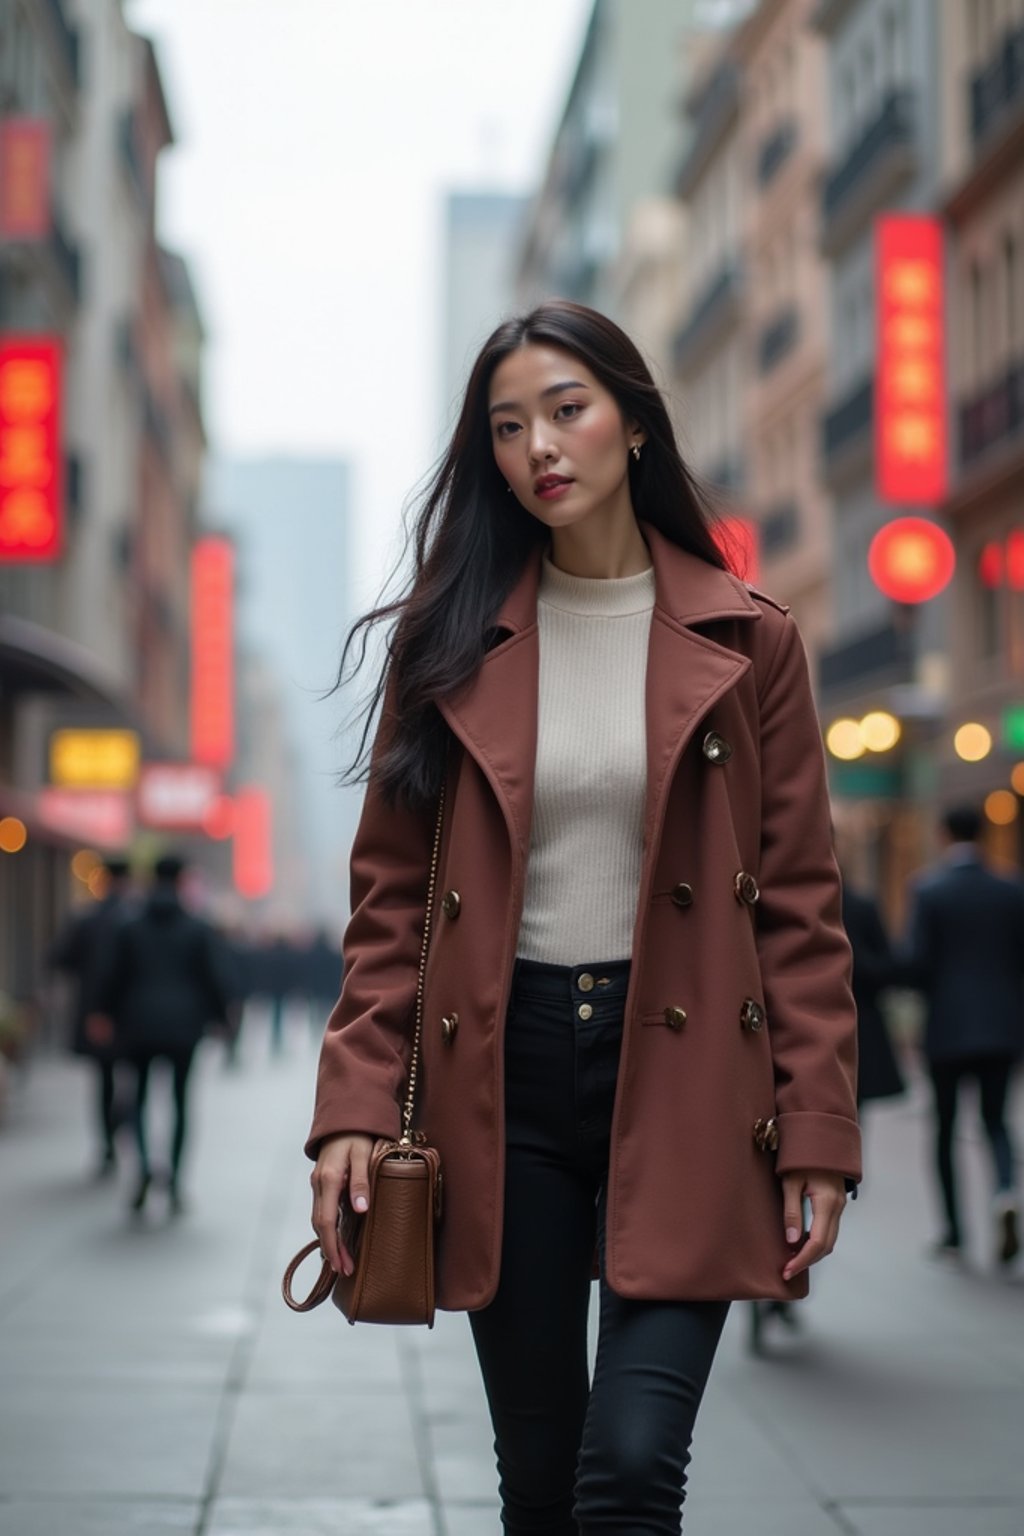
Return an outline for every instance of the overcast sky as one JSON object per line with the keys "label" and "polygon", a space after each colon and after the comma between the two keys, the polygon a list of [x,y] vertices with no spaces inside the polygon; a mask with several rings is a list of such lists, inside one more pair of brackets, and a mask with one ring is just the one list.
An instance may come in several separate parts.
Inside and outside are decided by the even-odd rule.
{"label": "overcast sky", "polygon": [[126,0],[127,19],[157,42],[178,145],[164,156],[161,174],[161,238],[190,258],[209,334],[205,408],[214,449],[233,454],[338,454],[353,461],[366,581],[374,590],[402,500],[429,464],[437,406],[441,211],[444,192],[456,187],[525,191],[536,185],[572,72],[592,0]]}

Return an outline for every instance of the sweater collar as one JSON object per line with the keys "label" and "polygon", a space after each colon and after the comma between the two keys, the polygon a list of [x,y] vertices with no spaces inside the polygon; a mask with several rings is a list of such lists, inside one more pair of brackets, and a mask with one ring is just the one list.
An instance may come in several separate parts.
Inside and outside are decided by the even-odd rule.
{"label": "sweater collar", "polygon": [[[650,523],[640,521],[640,529],[651,553],[654,578],[654,606],[666,616],[688,627],[726,618],[761,619],[761,611],[742,581],[730,572],[714,566],[676,545]],[[496,627],[517,633],[535,624],[543,552],[540,548],[533,553],[499,613]],[[567,578],[588,585],[597,585],[580,578]]]}

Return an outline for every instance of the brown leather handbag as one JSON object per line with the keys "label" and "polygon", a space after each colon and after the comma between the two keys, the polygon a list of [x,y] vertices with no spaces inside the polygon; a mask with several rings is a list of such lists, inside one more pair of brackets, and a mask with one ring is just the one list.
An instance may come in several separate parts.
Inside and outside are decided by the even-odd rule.
{"label": "brown leather handbag", "polygon": [[439,1153],[412,1127],[422,1031],[424,985],[443,823],[444,788],[442,784],[433,845],[417,986],[414,1035],[400,1140],[379,1140],[372,1151],[369,1168],[369,1205],[366,1215],[357,1215],[343,1196],[339,1207],[338,1232],[354,1261],[353,1275],[335,1274],[326,1261],[308,1297],[298,1302],[291,1291],[294,1276],[301,1263],[320,1246],[317,1239],[306,1245],[290,1262],[282,1280],[282,1295],[287,1305],[297,1313],[311,1310],[330,1297],[352,1325],[359,1322],[433,1325],[435,1313],[435,1234],[441,1213],[442,1179]]}

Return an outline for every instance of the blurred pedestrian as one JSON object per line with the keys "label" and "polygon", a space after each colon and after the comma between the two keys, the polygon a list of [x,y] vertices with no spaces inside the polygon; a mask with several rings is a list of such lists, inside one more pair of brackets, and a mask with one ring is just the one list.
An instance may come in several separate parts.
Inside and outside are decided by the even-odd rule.
{"label": "blurred pedestrian", "polygon": [[946,849],[939,863],[917,880],[912,890],[905,958],[906,980],[922,989],[926,1003],[924,1049],[933,1088],[935,1127],[935,1164],[946,1226],[933,1250],[940,1256],[960,1256],[964,1240],[955,1169],[954,1134],[961,1085],[969,1078],[977,1084],[983,1128],[991,1151],[995,1188],[993,1209],[996,1261],[1008,1265],[1020,1252],[1019,1211],[1015,1183],[1015,1157],[1005,1113],[1012,1072],[1024,1048],[1024,880],[993,872],[984,862],[980,846],[983,816],[970,805],[951,808],[941,822]]}
{"label": "blurred pedestrian", "polygon": [[47,956],[51,967],[71,975],[73,984],[71,1051],[92,1063],[95,1071],[94,1123],[99,1139],[98,1177],[112,1176],[116,1165],[116,1133],[119,1121],[116,1055],[112,1037],[91,1039],[86,1024],[97,1007],[97,988],[108,958],[116,926],[124,920],[130,910],[131,870],[127,859],[112,856],[102,860],[103,894],[86,909],[71,916]]}
{"label": "blurred pedestrian", "polygon": [[299,964],[295,945],[282,930],[262,936],[250,959],[251,984],[253,993],[265,999],[269,1013],[270,1054],[276,1058],[283,1053],[285,1021],[287,1004],[299,988]]}
{"label": "blurred pedestrian", "polygon": [[342,957],[340,945],[333,941],[325,929],[320,927],[300,955],[299,965],[303,990],[308,998],[311,1029],[318,1040],[321,1036],[327,1019],[339,997],[342,975]]}
{"label": "blurred pedestrian", "polygon": [[93,1024],[103,1032],[112,1020],[115,1050],[133,1065],[135,1073],[134,1127],[138,1152],[138,1177],[131,1201],[133,1211],[142,1211],[154,1175],[147,1128],[147,1102],[153,1063],[162,1059],[170,1067],[173,1095],[173,1129],[166,1179],[172,1213],[182,1210],[180,1174],[188,1127],[187,1102],[189,1079],[197,1044],[211,1024],[226,1024],[232,992],[229,968],[217,935],[210,925],[183,907],[178,890],[184,867],[180,858],[169,854],[156,861],[153,884],[141,911],[117,929],[108,966],[99,988],[99,1018]]}
{"label": "blurred pedestrian", "polygon": [[866,892],[857,889],[844,879],[842,903],[843,922],[851,945],[853,960],[852,985],[857,1011],[858,1058],[857,1107],[868,1101],[898,1096],[905,1092],[905,1084],[899,1067],[880,999],[881,994],[897,982],[896,958],[876,900]]}
{"label": "blurred pedestrian", "polygon": [[[365,1212],[373,1136],[396,1136],[415,1017],[427,888],[438,893],[423,993],[423,1064],[415,1115],[441,1152],[446,1200],[437,1283],[440,1306],[468,1310],[494,1426],[506,1533],[678,1532],[691,1434],[731,1298],[803,1296],[809,1267],[833,1249],[849,1181],[861,1174],[853,1085],[855,1022],[821,741],[801,639],[786,610],[727,571],[648,368],[630,339],[605,316],[562,300],[499,326],[475,363],[453,439],[427,493],[414,536],[414,573],[404,597],[356,625],[395,620],[376,697],[383,707],[351,863],[353,899],[341,996],[326,1029],[307,1153],[315,1159],[313,1225],[329,1263],[350,1272],[353,1259],[336,1234],[340,1199]],[[595,1252],[600,1274],[600,1326],[595,1379],[587,1381],[587,1313]]]}

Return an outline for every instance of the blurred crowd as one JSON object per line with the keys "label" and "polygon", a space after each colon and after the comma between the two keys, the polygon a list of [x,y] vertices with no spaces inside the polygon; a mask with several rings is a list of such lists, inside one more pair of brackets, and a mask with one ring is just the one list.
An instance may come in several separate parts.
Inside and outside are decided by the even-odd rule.
{"label": "blurred crowd", "polygon": [[[104,891],[99,900],[71,918],[47,956],[50,969],[69,978],[67,1033],[70,1050],[92,1063],[95,1079],[96,1175],[102,1178],[115,1174],[124,1129],[134,1142],[135,1168],[130,1197],[131,1211],[141,1213],[154,1186],[164,1188],[172,1215],[184,1209],[181,1174],[188,1136],[189,1086],[197,1049],[205,1035],[220,1038],[228,1067],[240,1065],[242,1036],[256,1012],[267,1020],[271,1055],[281,1055],[285,1045],[285,1013],[303,1012],[318,1037],[341,988],[341,946],[322,930],[306,935],[267,931],[252,937],[240,930],[218,929],[192,908],[183,891],[187,871],[181,858],[167,854],[156,861],[148,884],[140,886],[126,860],[110,857],[104,864]],[[170,1141],[162,1155],[151,1155],[147,1108],[153,1069],[159,1064],[170,1087],[172,1106]]]}

